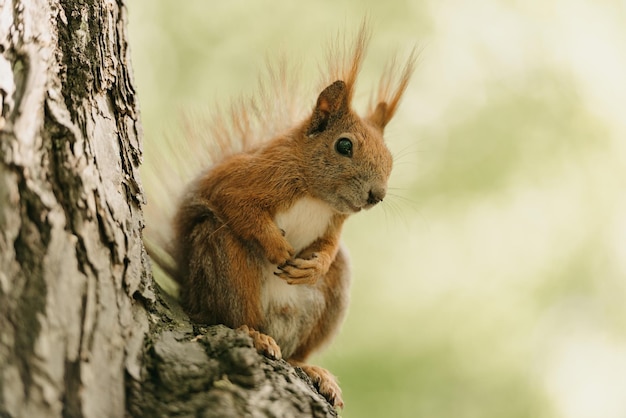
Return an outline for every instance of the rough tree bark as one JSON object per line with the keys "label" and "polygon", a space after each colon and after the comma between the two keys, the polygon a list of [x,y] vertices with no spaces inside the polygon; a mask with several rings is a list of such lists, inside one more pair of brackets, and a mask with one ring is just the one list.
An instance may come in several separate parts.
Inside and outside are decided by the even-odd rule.
{"label": "rough tree bark", "polygon": [[126,10],[119,0],[0,0],[0,417],[233,416],[337,416],[334,410],[315,390],[304,374],[281,361],[272,361],[257,354],[247,336],[224,327],[199,328],[191,324],[175,303],[153,287],[148,260],[141,241],[143,196],[138,171],[141,158],[141,130],[126,41]]}

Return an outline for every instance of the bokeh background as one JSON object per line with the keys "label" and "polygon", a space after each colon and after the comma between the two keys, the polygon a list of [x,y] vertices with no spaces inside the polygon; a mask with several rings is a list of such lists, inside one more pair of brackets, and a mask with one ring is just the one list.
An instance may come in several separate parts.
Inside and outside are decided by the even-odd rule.
{"label": "bokeh background", "polygon": [[383,205],[348,221],[343,238],[352,252],[354,275],[351,309],[341,333],[330,347],[314,360],[340,377],[346,404],[343,417],[540,417],[601,418],[626,417],[626,2],[605,0],[472,1],[448,0],[313,2],[274,1],[128,0],[129,25],[133,64],[145,131],[144,145],[148,159],[166,131],[176,131],[181,110],[202,108],[252,90],[267,58],[284,54],[304,63],[304,82],[314,83],[326,40],[342,28],[352,32],[367,14],[374,32],[356,100],[365,103],[386,61],[397,50],[402,57],[416,45],[423,52],[399,114],[387,129],[387,140],[396,158],[391,194]]}

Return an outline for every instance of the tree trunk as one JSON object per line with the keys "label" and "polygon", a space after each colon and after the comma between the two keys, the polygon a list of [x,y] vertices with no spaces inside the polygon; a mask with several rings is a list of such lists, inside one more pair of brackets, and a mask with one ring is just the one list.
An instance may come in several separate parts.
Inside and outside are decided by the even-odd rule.
{"label": "tree trunk", "polygon": [[0,339],[0,417],[225,416],[336,416],[335,411],[314,389],[304,374],[281,361],[272,361],[255,353],[249,337],[224,327],[197,328],[192,325],[174,302],[153,289],[148,260],[141,241],[143,196],[138,170],[141,158],[141,130],[126,41],[126,11],[121,2],[109,0],[0,0]]}

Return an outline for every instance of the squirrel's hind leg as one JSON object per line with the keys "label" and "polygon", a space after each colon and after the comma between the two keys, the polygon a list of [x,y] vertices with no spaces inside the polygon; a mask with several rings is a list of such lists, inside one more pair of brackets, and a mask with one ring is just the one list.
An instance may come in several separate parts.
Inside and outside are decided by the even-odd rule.
{"label": "squirrel's hind leg", "polygon": [[262,333],[254,329],[250,328],[246,325],[243,325],[236,329],[242,331],[248,334],[251,338],[253,342],[255,349],[260,353],[272,359],[282,359],[281,349],[272,337]]}
{"label": "squirrel's hind leg", "polygon": [[315,387],[318,389],[319,393],[323,395],[333,407],[339,408],[343,408],[344,405],[342,397],[342,393],[335,376],[325,369],[321,367],[307,364],[294,360],[288,360],[288,362],[294,366],[302,369],[309,377],[312,381]]}

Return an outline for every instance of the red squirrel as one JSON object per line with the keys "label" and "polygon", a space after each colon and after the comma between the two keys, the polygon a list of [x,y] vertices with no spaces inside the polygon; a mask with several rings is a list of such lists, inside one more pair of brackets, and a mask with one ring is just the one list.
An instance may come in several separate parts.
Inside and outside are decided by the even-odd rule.
{"label": "red squirrel", "polygon": [[[168,269],[180,286],[180,302],[192,320],[204,324],[220,324],[244,330],[252,337],[255,347],[270,358],[283,358],[309,375],[320,392],[334,407],[343,407],[340,389],[334,376],[324,369],[305,363],[309,355],[331,339],[337,331],[345,315],[349,298],[350,268],[347,250],[339,243],[343,223],[351,215],[374,206],[385,198],[393,160],[383,138],[384,129],[394,115],[409,81],[415,61],[412,54],[401,71],[392,63],[384,73],[369,109],[362,118],[351,108],[355,85],[369,38],[369,32],[364,24],[350,47],[335,46],[329,56],[328,83],[319,94],[312,110],[301,120],[278,121],[289,129],[270,138],[242,138],[243,149],[235,153],[221,121],[212,129],[219,138],[217,155],[212,156],[214,163],[193,181],[181,199],[173,220],[173,239],[169,251],[176,265]],[[247,136],[256,134],[249,123],[250,115],[256,112],[259,119],[271,117],[244,103],[236,110],[229,124],[247,127]],[[279,74],[272,82],[284,83]]]}

